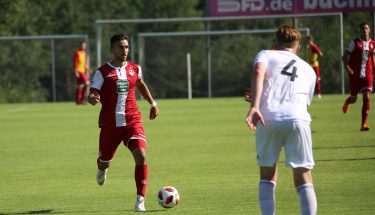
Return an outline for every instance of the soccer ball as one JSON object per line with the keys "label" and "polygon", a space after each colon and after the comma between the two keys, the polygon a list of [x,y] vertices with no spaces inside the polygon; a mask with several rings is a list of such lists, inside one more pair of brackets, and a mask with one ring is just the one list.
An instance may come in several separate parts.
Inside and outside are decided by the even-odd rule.
{"label": "soccer ball", "polygon": [[161,188],[158,193],[158,201],[161,206],[165,208],[172,208],[177,205],[178,205],[179,201],[179,195],[177,189],[171,186],[166,186],[162,188]]}

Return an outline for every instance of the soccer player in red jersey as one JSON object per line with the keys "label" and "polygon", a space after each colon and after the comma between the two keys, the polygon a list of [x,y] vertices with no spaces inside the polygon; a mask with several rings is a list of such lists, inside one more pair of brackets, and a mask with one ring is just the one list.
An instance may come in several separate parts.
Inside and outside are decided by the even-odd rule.
{"label": "soccer player in red jersey", "polygon": [[129,49],[129,45],[128,38],[122,34],[117,34],[112,36],[110,49],[112,54],[112,60],[101,66],[95,73],[92,82],[88,99],[89,103],[94,105],[100,102],[102,106],[99,117],[100,136],[99,139],[99,156],[97,160],[98,169],[96,178],[99,185],[103,185],[106,180],[107,170],[112,161],[118,145],[122,142],[131,152],[135,161],[135,180],[137,192],[135,211],[146,211],[144,204],[146,188],[148,181],[148,167],[146,161],[146,151],[147,145],[140,113],[136,101],[135,87],[141,94],[151,105],[149,117],[152,120],[158,116],[159,109],[142,77],[142,71],[139,65],[127,60]]}
{"label": "soccer player in red jersey", "polygon": [[91,74],[92,74],[92,72],[87,63],[86,58],[86,44],[83,40],[82,42],[81,40],[79,49],[76,50],[74,54],[74,71],[76,79],[76,83],[77,87],[76,92],[76,99],[75,97],[76,104],[84,104],[84,100],[86,96],[88,85],[89,87],[89,80],[86,74],[86,70],[87,71]]}
{"label": "soccer player in red jersey", "polygon": [[360,131],[368,131],[369,129],[366,123],[368,118],[370,107],[370,95],[372,91],[373,87],[373,77],[374,63],[375,41],[371,40],[370,35],[370,28],[369,24],[364,22],[359,25],[360,29],[360,36],[352,40],[349,44],[342,58],[345,67],[349,76],[350,91],[350,95],[345,101],[343,108],[343,112],[347,113],[350,104],[354,104],[356,101],[359,93],[362,93],[363,97],[362,114],[362,122],[361,126]]}
{"label": "soccer player in red jersey", "polygon": [[306,38],[307,46],[308,44],[306,55],[306,60],[313,68],[316,74],[317,78],[316,86],[315,89],[319,99],[321,98],[321,86],[320,82],[321,78],[320,73],[320,69],[319,65],[318,58],[323,56],[323,54],[317,44],[315,44],[312,36],[307,36]]}

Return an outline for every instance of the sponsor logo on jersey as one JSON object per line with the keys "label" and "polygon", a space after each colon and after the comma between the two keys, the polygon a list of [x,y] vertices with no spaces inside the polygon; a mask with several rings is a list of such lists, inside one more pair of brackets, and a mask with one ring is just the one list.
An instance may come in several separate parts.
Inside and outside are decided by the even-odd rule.
{"label": "sponsor logo on jersey", "polygon": [[130,76],[134,76],[135,74],[136,73],[132,70],[130,70],[129,73]]}
{"label": "sponsor logo on jersey", "polygon": [[118,81],[117,79],[117,90],[118,94],[126,94],[128,91],[129,83],[128,85],[128,80],[123,80],[119,79]]}

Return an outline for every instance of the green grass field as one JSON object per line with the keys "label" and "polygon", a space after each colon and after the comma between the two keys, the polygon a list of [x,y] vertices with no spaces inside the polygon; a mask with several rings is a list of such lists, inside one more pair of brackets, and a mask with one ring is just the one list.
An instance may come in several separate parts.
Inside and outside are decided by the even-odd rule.
{"label": "green grass field", "polygon": [[[25,214],[132,214],[135,199],[134,162],[129,151],[123,147],[119,147],[113,164],[109,170],[107,183],[102,187],[97,186],[95,179],[99,129],[96,124],[100,106],[77,106],[72,103],[46,103],[44,104],[14,104],[0,105],[0,174],[2,181],[0,185],[0,215]],[[255,159],[254,133],[247,128],[244,120],[249,106],[240,98],[219,98],[221,99],[158,100],[161,111],[157,120],[151,121],[147,119],[148,105],[145,101],[140,101],[148,143],[149,182],[146,205],[148,212],[159,214],[224,214],[260,214],[257,197],[259,177]],[[359,132],[361,102],[360,98],[345,116],[340,109],[346,95],[326,95],[320,100],[315,98],[310,110],[313,119],[312,128],[316,166],[313,172],[314,182],[318,200],[318,214],[335,215],[366,215],[373,214],[375,210],[375,189],[373,183],[375,179],[375,108],[370,112],[369,125],[373,130],[366,132]],[[290,169],[285,167],[282,154],[276,194],[277,204],[277,214],[286,215],[299,214],[298,197],[294,189]],[[158,189],[166,185],[175,186],[180,192],[181,204],[175,208],[167,210],[159,206],[156,199]]]}

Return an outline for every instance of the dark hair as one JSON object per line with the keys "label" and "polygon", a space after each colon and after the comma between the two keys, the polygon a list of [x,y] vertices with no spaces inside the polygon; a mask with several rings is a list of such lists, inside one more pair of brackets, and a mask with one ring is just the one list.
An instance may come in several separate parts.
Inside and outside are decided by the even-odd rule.
{"label": "dark hair", "polygon": [[309,35],[305,37],[307,38],[305,39],[310,40],[310,39],[313,40],[313,37],[310,35]]}
{"label": "dark hair", "polygon": [[361,28],[365,25],[371,26],[366,22],[361,22],[363,23],[359,24],[359,28]]}
{"label": "dark hair", "polygon": [[116,34],[112,36],[110,40],[111,46],[112,47],[115,42],[123,40],[128,40],[128,37],[125,35],[121,33],[117,34]]}

